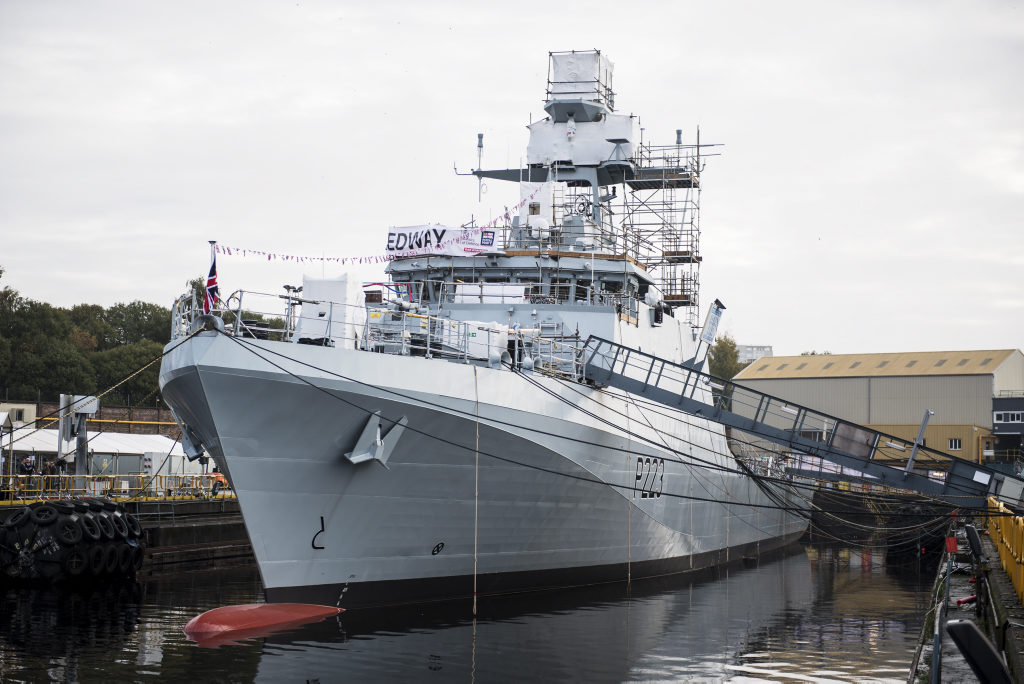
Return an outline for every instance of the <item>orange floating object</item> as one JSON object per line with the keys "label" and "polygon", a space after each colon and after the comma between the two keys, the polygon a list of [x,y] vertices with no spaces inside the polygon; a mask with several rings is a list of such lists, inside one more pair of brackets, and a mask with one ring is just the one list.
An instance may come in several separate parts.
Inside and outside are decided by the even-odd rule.
{"label": "orange floating object", "polygon": [[195,617],[187,623],[183,629],[187,637],[203,647],[213,647],[262,636],[285,629],[322,620],[344,612],[341,608],[310,604],[286,603],[246,604],[216,608]]}

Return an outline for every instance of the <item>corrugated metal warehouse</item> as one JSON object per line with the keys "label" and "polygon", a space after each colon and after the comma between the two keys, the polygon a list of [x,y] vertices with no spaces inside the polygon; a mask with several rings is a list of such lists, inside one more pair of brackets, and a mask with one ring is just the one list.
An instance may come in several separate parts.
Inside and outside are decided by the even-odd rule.
{"label": "corrugated metal warehouse", "polygon": [[[1024,354],[1019,350],[1000,350],[782,356],[758,359],[735,376],[736,383],[911,441],[916,437],[926,410],[934,411],[925,434],[925,446],[973,461],[1012,462],[1021,455],[1021,436],[1023,424],[1004,421],[1005,416],[1020,419],[1020,415],[997,411],[1009,397],[1024,397]],[[994,431],[994,418],[1001,420]]]}

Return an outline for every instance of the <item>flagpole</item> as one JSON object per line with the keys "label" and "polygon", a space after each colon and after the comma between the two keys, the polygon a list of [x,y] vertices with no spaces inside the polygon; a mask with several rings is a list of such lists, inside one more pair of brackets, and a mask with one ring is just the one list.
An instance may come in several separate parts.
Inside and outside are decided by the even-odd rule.
{"label": "flagpole", "polygon": [[[219,296],[217,284],[215,263],[216,257],[216,240],[209,240],[211,257],[210,268],[206,279],[204,292],[203,309],[203,314],[212,314],[216,301]],[[211,294],[211,283],[212,285],[212,297]]]}

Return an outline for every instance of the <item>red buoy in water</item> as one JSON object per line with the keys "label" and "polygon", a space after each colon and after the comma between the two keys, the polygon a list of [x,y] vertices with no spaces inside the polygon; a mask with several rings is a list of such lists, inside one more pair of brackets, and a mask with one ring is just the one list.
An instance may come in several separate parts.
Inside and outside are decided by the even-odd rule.
{"label": "red buoy in water", "polygon": [[284,629],[319,621],[344,611],[340,608],[309,604],[287,603],[245,604],[216,608],[195,617],[187,623],[183,629],[188,638],[205,647],[213,647],[246,639],[263,636]]}

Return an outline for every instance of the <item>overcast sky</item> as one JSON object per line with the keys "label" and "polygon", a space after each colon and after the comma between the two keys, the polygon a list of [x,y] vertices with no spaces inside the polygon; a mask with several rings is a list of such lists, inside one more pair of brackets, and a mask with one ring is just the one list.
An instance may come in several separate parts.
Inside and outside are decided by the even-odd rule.
{"label": "overcast sky", "polygon": [[[473,216],[488,218],[519,197],[515,189],[493,181],[479,204],[475,180],[453,175],[476,166],[476,133],[485,132],[484,167],[516,166],[525,151],[527,122],[541,117],[549,50],[599,48],[614,62],[617,111],[640,114],[647,141],[669,145],[677,128],[724,146],[705,168],[702,204],[702,299],[720,298],[728,307],[722,327],[741,344],[771,344],[777,355],[828,350],[837,353],[1024,347],[1024,6],[1021,2],[607,2],[547,4],[456,2],[54,2],[0,0],[0,282],[28,297],[61,306],[143,300],[169,306],[188,280],[204,274],[210,259],[208,242],[282,254],[341,257],[382,254],[388,226],[436,222],[457,226]],[[241,288],[272,291],[322,269],[222,256],[218,261],[222,293]]]}

